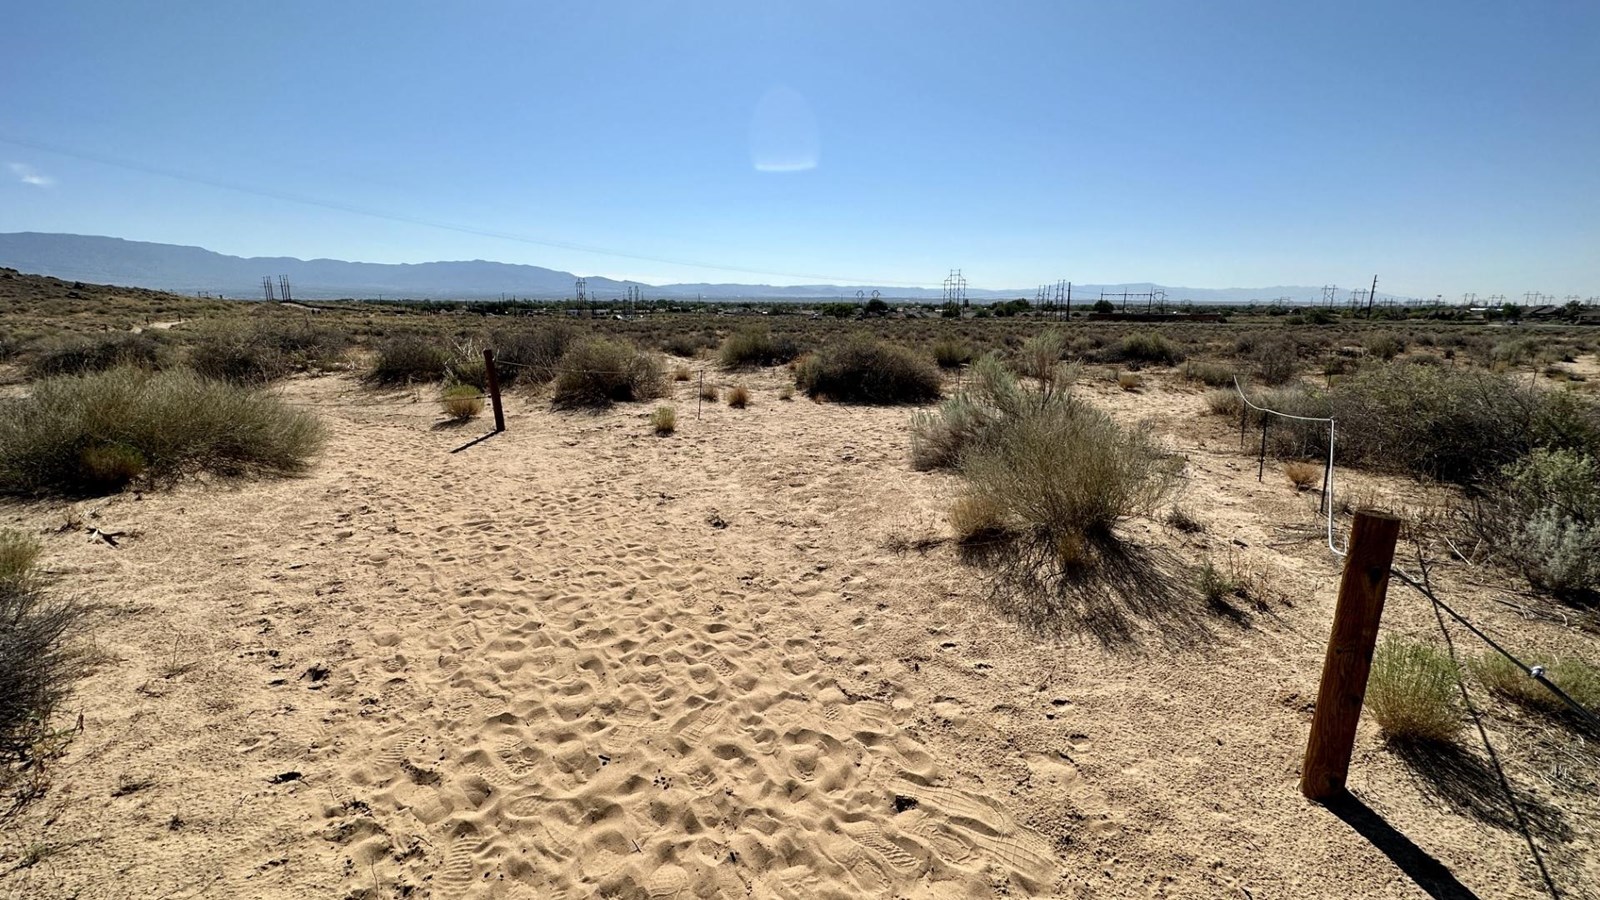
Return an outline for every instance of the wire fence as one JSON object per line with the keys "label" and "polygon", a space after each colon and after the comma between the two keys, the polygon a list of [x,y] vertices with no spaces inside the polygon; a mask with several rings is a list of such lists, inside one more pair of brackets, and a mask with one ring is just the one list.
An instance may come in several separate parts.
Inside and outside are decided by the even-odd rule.
{"label": "wire fence", "polygon": [[[1575,720],[1596,734],[1600,734],[1600,714],[1584,706],[1547,676],[1544,666],[1528,663],[1440,598],[1432,585],[1427,566],[1418,552],[1420,577],[1411,575],[1397,566],[1391,566],[1390,573],[1428,600],[1451,658],[1459,673],[1461,666],[1446,620],[1447,616],[1550,693]],[[1235,375],[1234,386],[1241,402],[1241,444],[1244,438],[1250,412],[1257,412],[1263,420],[1258,479],[1262,477],[1267,449],[1268,424],[1272,417],[1306,423],[1327,423],[1328,444],[1321,512],[1325,513],[1327,547],[1338,558],[1347,557],[1348,545],[1342,550],[1336,543],[1334,521],[1336,474],[1334,462],[1336,454],[1337,422],[1333,417],[1311,417],[1285,413],[1262,406],[1251,400]],[[1481,742],[1548,894],[1553,898],[1561,897],[1484,724],[1481,715],[1468,690],[1465,677],[1455,679],[1464,706],[1473,722]],[[1471,562],[1446,536],[1445,540],[1456,557],[1469,566]]]}

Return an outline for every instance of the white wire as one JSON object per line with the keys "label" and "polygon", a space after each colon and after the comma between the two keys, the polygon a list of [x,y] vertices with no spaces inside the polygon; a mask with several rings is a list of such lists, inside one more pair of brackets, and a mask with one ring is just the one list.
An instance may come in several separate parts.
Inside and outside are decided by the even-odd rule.
{"label": "white wire", "polygon": [[1331,417],[1309,417],[1288,414],[1256,405],[1250,401],[1243,391],[1237,376],[1233,375],[1233,379],[1237,393],[1245,406],[1265,414],[1269,414],[1288,419],[1310,422],[1327,422],[1329,427],[1329,445],[1327,469],[1328,483],[1325,501],[1326,513],[1326,543],[1331,552],[1342,559],[1348,551],[1337,548],[1334,539],[1335,453],[1336,431],[1335,419]]}

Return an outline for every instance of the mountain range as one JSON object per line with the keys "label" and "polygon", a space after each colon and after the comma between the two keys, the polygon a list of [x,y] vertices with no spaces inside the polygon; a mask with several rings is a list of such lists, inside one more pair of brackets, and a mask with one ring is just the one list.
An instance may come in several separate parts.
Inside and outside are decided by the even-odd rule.
{"label": "mountain range", "polygon": [[[246,299],[264,298],[263,278],[271,278],[275,288],[281,275],[288,278],[295,299],[373,298],[478,300],[505,297],[556,299],[573,298],[576,274],[537,266],[480,260],[390,264],[284,257],[234,257],[197,247],[74,234],[19,232],[0,234],[0,266],[66,280],[127,285],[181,293],[199,293]],[[703,297],[708,300],[849,300],[878,291],[884,299],[935,302],[944,298],[942,290],[866,285],[650,284],[587,275],[587,294],[598,299],[622,298],[630,287],[639,287],[647,299]],[[1141,284],[1074,285],[1074,299],[1085,303],[1101,295],[1165,290],[1169,302],[1234,303],[1288,298],[1303,302],[1321,299],[1321,288],[1299,286],[1211,289]],[[968,289],[967,296],[975,302],[1034,297],[1035,288],[1000,290]]]}

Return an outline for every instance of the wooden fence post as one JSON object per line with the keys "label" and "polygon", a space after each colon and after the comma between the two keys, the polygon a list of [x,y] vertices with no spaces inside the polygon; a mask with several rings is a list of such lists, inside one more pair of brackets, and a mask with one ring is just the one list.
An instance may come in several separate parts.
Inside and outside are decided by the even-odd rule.
{"label": "wooden fence post", "polygon": [[1343,793],[1367,684],[1400,524],[1397,516],[1371,510],[1358,510],[1355,515],[1302,771],[1301,792],[1312,800],[1325,801]]}
{"label": "wooden fence post", "polygon": [[1262,431],[1258,472],[1258,484],[1264,480],[1264,464],[1267,447],[1267,434],[1270,417],[1264,412],[1262,416]]}
{"label": "wooden fence post", "polygon": [[505,431],[505,424],[499,383],[492,349],[484,348],[484,355],[486,370],[486,385],[491,400],[495,424],[496,433]]}

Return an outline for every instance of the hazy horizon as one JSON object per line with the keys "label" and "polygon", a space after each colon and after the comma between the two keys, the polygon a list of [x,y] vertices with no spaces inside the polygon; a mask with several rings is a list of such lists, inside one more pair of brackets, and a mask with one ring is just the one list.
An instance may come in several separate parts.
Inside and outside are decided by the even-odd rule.
{"label": "hazy horizon", "polygon": [[601,4],[579,7],[387,5],[378,13],[302,2],[252,8],[135,9],[104,2],[30,4],[11,14],[12,49],[0,63],[0,231],[68,232],[203,247],[225,254],[397,262],[482,258],[652,283],[876,284],[937,289],[947,270],[960,267],[973,288],[1008,290],[1057,281],[1211,286],[1368,284],[1401,296],[1600,293],[1600,177],[1590,157],[1600,132],[1592,101],[1600,92],[1600,7],[1573,4],[1515,8],[1486,3],[1354,4],[1328,8],[1245,2],[1203,8],[1170,0],[1105,6],[1040,5],[984,17],[958,4]]}

